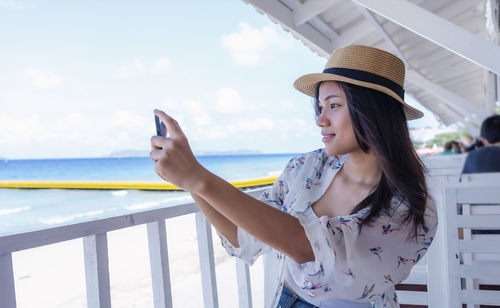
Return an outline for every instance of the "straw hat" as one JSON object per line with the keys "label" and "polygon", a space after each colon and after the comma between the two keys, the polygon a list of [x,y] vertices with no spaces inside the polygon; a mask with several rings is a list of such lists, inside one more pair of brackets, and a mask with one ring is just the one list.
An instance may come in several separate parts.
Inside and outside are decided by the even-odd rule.
{"label": "straw hat", "polygon": [[293,85],[296,89],[305,94],[314,97],[316,88],[319,82],[324,81],[339,81],[353,84],[380,91],[392,97],[404,105],[403,107],[407,120],[417,119],[423,116],[422,112],[412,107],[404,102],[404,91],[405,67],[403,61],[394,55],[383,50],[366,46],[354,45],[338,49],[332,53],[322,73],[307,74],[297,79]]}

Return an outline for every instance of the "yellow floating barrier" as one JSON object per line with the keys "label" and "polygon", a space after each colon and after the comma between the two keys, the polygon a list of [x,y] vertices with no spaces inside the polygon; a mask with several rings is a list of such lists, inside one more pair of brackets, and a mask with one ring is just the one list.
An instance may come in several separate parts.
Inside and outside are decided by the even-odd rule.
{"label": "yellow floating barrier", "polygon": [[[149,182],[105,181],[15,181],[4,181],[0,181],[0,188],[45,189],[78,189],[101,190],[154,190],[177,191],[183,190],[174,185],[166,182]],[[230,182],[232,185],[238,188],[249,188],[269,185],[273,184],[277,177],[270,177],[266,178],[235,181]]]}

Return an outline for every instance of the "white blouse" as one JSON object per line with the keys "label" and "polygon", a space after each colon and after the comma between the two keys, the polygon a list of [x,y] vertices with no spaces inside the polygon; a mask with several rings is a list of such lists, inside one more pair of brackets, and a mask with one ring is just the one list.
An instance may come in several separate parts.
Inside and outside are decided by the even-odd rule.
{"label": "white blouse", "polygon": [[[309,300],[313,303],[319,303],[318,307],[328,307],[327,302],[334,300],[344,300],[369,303],[374,307],[399,307],[394,286],[409,276],[410,270],[426,253],[434,237],[437,226],[437,214],[434,202],[428,200],[424,218],[426,226],[419,229],[416,236],[411,234],[412,223],[403,223],[402,220],[408,208],[404,201],[394,196],[390,210],[381,212],[379,216],[363,226],[359,233],[360,219],[369,211],[368,207],[352,215],[333,217],[324,216],[318,217],[310,206],[323,195],[344,162],[346,156],[327,156],[323,148],[315,151],[294,157],[271,187],[263,193],[259,200],[298,218],[311,244],[315,257],[314,261],[300,264],[278,253],[278,257],[281,261],[281,273],[274,300],[281,292],[284,277],[294,288],[298,286],[302,290],[295,290],[299,295],[306,294],[305,300]],[[249,264],[253,264],[258,256],[271,250],[269,246],[258,240],[241,228],[237,228],[239,248],[234,247],[219,233],[223,246],[229,254],[240,258]]]}

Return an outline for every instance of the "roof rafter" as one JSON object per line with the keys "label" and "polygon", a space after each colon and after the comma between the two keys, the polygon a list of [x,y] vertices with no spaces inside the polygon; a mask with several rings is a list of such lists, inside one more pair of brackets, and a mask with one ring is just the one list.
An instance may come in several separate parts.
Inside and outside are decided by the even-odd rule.
{"label": "roof rafter", "polygon": [[337,4],[341,0],[309,0],[293,11],[293,18],[295,26],[299,26],[303,24]]}
{"label": "roof rafter", "polygon": [[365,17],[376,29],[380,33],[384,39],[404,63],[408,70],[407,78],[417,85],[439,97],[444,100],[444,102],[463,116],[470,114],[478,113],[482,117],[486,116],[483,110],[476,110],[471,102],[454,94],[423,76],[409,64],[404,55],[388,33],[385,30],[378,22],[369,10],[364,7],[359,5],[359,8]]}
{"label": "roof rafter", "polygon": [[[479,65],[488,70],[500,75],[500,46],[486,40],[456,25],[451,22],[424,9],[406,0],[386,0],[382,1],[372,0],[351,0],[362,6],[382,16],[417,34],[469,60]],[[456,40],[455,37],[460,37],[460,40]]]}

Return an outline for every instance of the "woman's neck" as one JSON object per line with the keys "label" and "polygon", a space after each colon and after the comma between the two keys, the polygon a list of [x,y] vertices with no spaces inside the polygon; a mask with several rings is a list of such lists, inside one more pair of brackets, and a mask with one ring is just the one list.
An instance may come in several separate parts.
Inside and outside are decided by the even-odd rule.
{"label": "woman's neck", "polygon": [[360,150],[359,151],[348,153],[343,165],[343,171],[342,173],[345,180],[352,184],[355,184],[364,186],[375,187],[379,183],[382,173],[381,167],[375,155],[372,151],[365,153]]}

